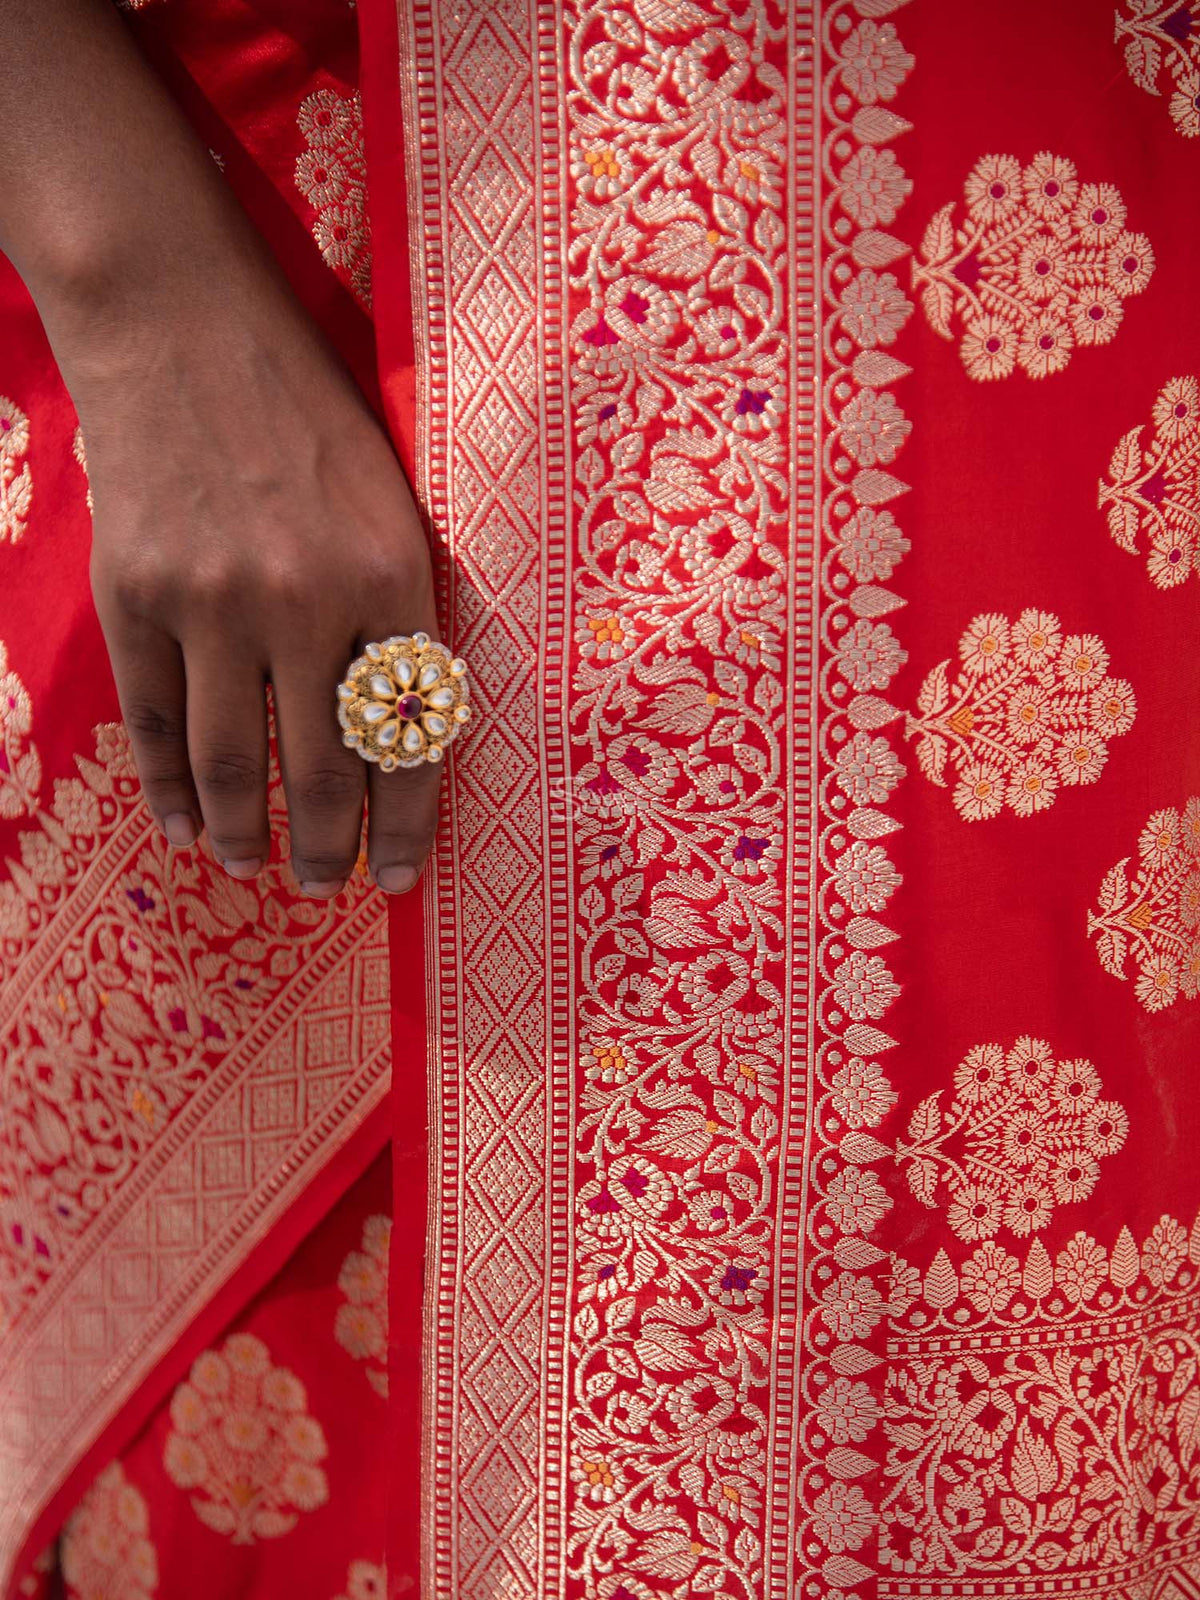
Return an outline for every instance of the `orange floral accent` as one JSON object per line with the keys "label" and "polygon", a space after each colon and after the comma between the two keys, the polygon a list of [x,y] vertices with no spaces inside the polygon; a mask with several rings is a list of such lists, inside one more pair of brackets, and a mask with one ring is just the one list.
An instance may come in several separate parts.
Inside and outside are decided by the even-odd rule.
{"label": "orange floral accent", "polygon": [[1148,93],[1158,97],[1170,89],[1169,112],[1178,134],[1191,139],[1200,135],[1200,12],[1195,5],[1175,0],[1122,0],[1116,15],[1115,43],[1123,47],[1126,69],[1134,82]]}
{"label": "orange floral accent", "polygon": [[355,1359],[367,1361],[366,1377],[377,1393],[386,1398],[388,1391],[388,1256],[392,1225],[391,1217],[373,1214],[364,1223],[361,1250],[348,1252],[339,1274],[338,1285],[347,1301],[337,1310],[334,1332],[338,1343]]}
{"label": "orange floral accent", "polygon": [[1098,910],[1088,912],[1088,934],[1095,938],[1098,957],[1106,970],[1123,980],[1136,970],[1135,994],[1149,1012],[1167,1009],[1180,996],[1194,1000],[1200,993],[1200,796],[1192,796],[1182,810],[1167,807],[1150,815],[1138,841],[1138,865],[1131,875],[1129,856],[1110,869],[1100,886]]}
{"label": "orange floral accent", "polygon": [[1090,634],[1063,635],[1058,616],[1029,608],[1013,624],[997,613],[976,616],[959,642],[960,672],[951,684],[948,659],[930,671],[918,695],[918,714],[907,717],[907,735],[918,739],[917,758],[923,772],[934,782],[945,787],[947,762],[956,767],[955,806],[969,822],[996,816],[1005,804],[1019,816],[1029,816],[1052,806],[1060,788],[1095,783],[1108,759],[1108,741],[1128,731],[1137,709],[1130,684],[1108,676],[1108,653],[1100,639]]}
{"label": "orange floral accent", "polygon": [[977,380],[1003,379],[1019,366],[1034,379],[1063,370],[1076,347],[1102,345],[1113,339],[1123,314],[1123,300],[1144,290],[1155,266],[1148,238],[1125,228],[1126,209],[1119,191],[1107,183],[1080,183],[1072,161],[1044,152],[1023,168],[1011,155],[988,155],[978,162],[965,183],[965,215],[957,221],[955,201],[940,208],[927,227],[912,280],[933,330],[951,340],[953,319],[961,324],[960,352],[969,376]]}
{"label": "orange floral accent", "polygon": [[1004,1228],[1022,1237],[1048,1225],[1056,1205],[1086,1200],[1098,1182],[1100,1158],[1115,1153],[1125,1140],[1129,1120],[1119,1103],[1099,1099],[1102,1086],[1092,1064],[1084,1060],[1057,1061],[1046,1042],[1023,1036],[1007,1051],[999,1044],[983,1044],[971,1050],[956,1070],[954,1103],[943,1113],[940,1091],[923,1100],[910,1117],[907,1142],[897,1141],[896,1156],[916,1197],[927,1207],[945,1206],[948,1224],[959,1237],[970,1241],[988,1239]]}
{"label": "orange floral accent", "polygon": [[321,89],[306,98],[299,109],[298,124],[309,148],[296,159],[295,185],[317,213],[311,229],[326,262],[366,308],[371,306],[371,251],[360,95],[345,97],[330,89]]}
{"label": "orange floral accent", "polygon": [[1137,554],[1139,538],[1144,535],[1148,543],[1147,562],[1151,580],[1162,589],[1182,584],[1192,572],[1200,572],[1200,400],[1196,376],[1172,378],[1159,393],[1152,412],[1153,438],[1143,447],[1141,425],[1125,435],[1115,449],[1106,480],[1099,484],[1099,506],[1106,511],[1111,535],[1121,548]]}
{"label": "orange floral accent", "polygon": [[149,1515],[144,1496],[125,1476],[120,1461],[110,1464],[86,1491],[63,1529],[59,1562],[68,1600],[149,1600],[157,1593],[159,1573],[155,1548],[149,1537]]}
{"label": "orange floral accent", "polygon": [[164,1447],[164,1465],[168,1478],[180,1489],[195,1490],[190,1502],[201,1521],[216,1532],[229,1535],[236,1545],[282,1536],[296,1525],[299,1513],[317,1509],[328,1500],[328,1482],[320,1464],[328,1453],[322,1426],[308,1414],[305,1386],[289,1371],[272,1365],[266,1345],[254,1335],[240,1332],[229,1337],[220,1350],[206,1350],[194,1361],[188,1381],[176,1388],[170,1407],[172,1426]]}

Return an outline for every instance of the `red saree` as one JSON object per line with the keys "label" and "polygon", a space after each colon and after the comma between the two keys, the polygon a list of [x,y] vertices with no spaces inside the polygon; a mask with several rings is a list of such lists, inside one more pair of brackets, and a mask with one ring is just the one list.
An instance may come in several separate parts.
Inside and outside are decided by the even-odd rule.
{"label": "red saree", "polygon": [[[1096,1595],[1155,1600],[1200,1594],[1200,1186],[1190,1074],[1200,1040],[1200,819],[1196,140],[1200,133],[1200,7],[1125,0],[1116,11],[1024,0],[982,11],[939,0],[616,0],[387,3],[154,0],[131,20],[311,306],[379,403],[434,532],[446,639],[471,662],[479,717],[450,762],[439,848],[422,896],[385,911],[365,884],[318,908],[293,895],[282,863],[256,893],[161,847],[139,805],[103,674],[64,697],[66,664],[103,650],[86,595],[86,507],[68,407],[16,287],[4,388],[0,936],[5,940],[0,1208],[0,1543],[11,1593],[140,1594],[274,1594],[757,1600]],[[381,1302],[388,1133],[392,1176],[390,1325]]]}

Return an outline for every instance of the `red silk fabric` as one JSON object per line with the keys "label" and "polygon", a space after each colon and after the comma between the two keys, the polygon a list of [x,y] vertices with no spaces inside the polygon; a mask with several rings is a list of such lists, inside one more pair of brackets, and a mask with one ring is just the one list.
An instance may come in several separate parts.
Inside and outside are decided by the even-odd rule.
{"label": "red silk fabric", "polygon": [[[415,906],[393,909],[390,952],[396,1067],[389,1445],[367,1474],[385,1492],[390,1593],[654,1600],[659,1596],[1190,1595],[1200,1590],[1200,1228],[1191,1073],[1200,1027],[1200,669],[1196,660],[1200,338],[1194,302],[1200,11],[1126,0],[1116,14],[1022,1],[984,14],[941,0],[723,4],[360,5],[362,73],[342,11],[159,0],[135,24],[194,115],[235,129],[227,172],[382,412],[431,521],[448,639],[472,661],[481,717],[455,756],[422,950]],[[312,1420],[349,1405],[347,1348],[272,1320],[271,1290],[239,1323],[212,1320],[162,1365],[150,1420],[126,1407],[107,1435],[143,1505],[105,1581],[148,1584],[144,1540],[155,1544],[157,1592],[185,1596],[215,1550],[248,1596],[292,1592],[318,1536],[346,1581],[378,1509],[285,1412],[291,1372]],[[204,1447],[228,1337],[256,1328],[269,1355],[237,1342],[276,1453],[257,1530]],[[64,397],[26,382],[28,426],[59,441],[17,540],[0,547],[30,605],[0,608],[11,668],[71,623],[39,611],[37,508],[71,488]],[[284,1305],[297,1272],[332,1278],[362,1217],[328,1180],[307,1191],[326,1219],[275,1282]],[[109,702],[62,709],[49,672],[30,698],[56,709],[46,768],[65,773]],[[324,201],[340,108],[361,90],[367,180]],[[408,977],[423,965],[428,1018],[429,1161],[417,1011]],[[50,1539],[74,1502],[67,1488],[37,1526]],[[370,286],[354,220],[370,214]]]}

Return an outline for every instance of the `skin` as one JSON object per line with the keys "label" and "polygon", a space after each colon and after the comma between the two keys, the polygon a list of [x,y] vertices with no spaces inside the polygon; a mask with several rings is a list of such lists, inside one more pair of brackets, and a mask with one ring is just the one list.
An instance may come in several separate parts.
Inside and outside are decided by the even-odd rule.
{"label": "skin", "polygon": [[0,0],[0,244],[32,293],[81,421],[95,506],[89,575],[146,801],[171,845],[186,847],[206,828],[213,853],[234,877],[253,878],[268,858],[266,685],[271,684],[295,875],[306,894],[336,895],[356,863],[367,799],[369,868],[382,889],[401,893],[415,882],[431,846],[436,817],[437,767],[383,773],[342,745],[333,694],[351,659],[371,640],[422,629],[439,638],[428,546],[407,484],[386,436],[341,362],[297,301],[203,148],[138,52],[107,0]]}

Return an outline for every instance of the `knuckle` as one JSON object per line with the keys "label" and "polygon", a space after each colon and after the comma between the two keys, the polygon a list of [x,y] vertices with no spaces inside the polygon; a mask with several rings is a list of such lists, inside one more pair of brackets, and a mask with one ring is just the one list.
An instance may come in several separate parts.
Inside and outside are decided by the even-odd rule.
{"label": "knuckle", "polygon": [[196,781],[200,788],[216,796],[243,797],[249,795],[265,785],[265,772],[260,761],[250,753],[234,751],[206,751],[193,761],[193,770]]}
{"label": "knuckle", "polygon": [[161,552],[146,548],[125,554],[100,575],[100,582],[108,591],[118,608],[132,615],[142,616],[158,613],[172,602],[178,590],[178,573]]}
{"label": "knuckle", "polygon": [[294,786],[295,800],[299,807],[314,811],[324,811],[341,808],[352,800],[361,804],[363,781],[360,773],[353,768],[330,764],[309,769],[299,776]]}
{"label": "knuckle", "polygon": [[134,702],[125,708],[124,719],[127,728],[132,736],[150,746],[172,745],[183,742],[186,737],[186,719],[183,712],[145,702]]}
{"label": "knuckle", "polygon": [[325,881],[349,876],[357,860],[343,852],[314,849],[298,849],[293,842],[291,863],[294,874],[299,881],[312,880]]}

